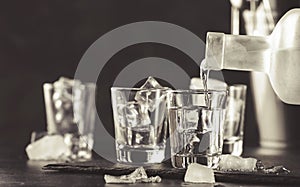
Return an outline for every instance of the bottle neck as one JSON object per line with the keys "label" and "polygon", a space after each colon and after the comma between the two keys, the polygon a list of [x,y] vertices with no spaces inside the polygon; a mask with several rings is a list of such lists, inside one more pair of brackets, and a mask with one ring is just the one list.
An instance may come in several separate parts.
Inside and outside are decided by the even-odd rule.
{"label": "bottle neck", "polygon": [[270,57],[271,51],[269,42],[267,37],[254,36],[236,35],[227,35],[220,33],[209,32],[207,35],[206,48],[206,62],[203,68],[205,69],[216,70],[226,69],[231,70],[252,71],[267,72],[269,71],[270,61]]}

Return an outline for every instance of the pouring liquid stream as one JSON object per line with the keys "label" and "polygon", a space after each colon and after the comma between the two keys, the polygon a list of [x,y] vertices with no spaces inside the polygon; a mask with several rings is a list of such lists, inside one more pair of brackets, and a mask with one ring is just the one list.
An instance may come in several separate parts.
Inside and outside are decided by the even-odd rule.
{"label": "pouring liquid stream", "polygon": [[[207,86],[209,74],[209,70],[203,68],[201,64],[200,66],[200,78],[202,81],[204,91],[206,92],[208,91],[208,86]],[[205,103],[208,108],[210,105],[209,98],[209,94],[207,93],[205,95]],[[204,63],[204,61],[201,62]]]}

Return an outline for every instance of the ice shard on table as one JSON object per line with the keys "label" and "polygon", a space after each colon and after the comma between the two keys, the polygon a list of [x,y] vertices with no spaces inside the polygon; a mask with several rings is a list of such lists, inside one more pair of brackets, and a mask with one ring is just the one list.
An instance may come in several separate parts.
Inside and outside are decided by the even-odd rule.
{"label": "ice shard on table", "polygon": [[238,156],[228,155],[221,155],[219,163],[219,170],[226,171],[239,171],[248,172],[252,172],[257,170],[256,163],[257,165],[257,159],[253,158],[243,158]]}
{"label": "ice shard on table", "polygon": [[104,175],[104,179],[106,183],[113,183],[120,184],[125,183],[123,184],[140,183],[156,183],[161,182],[161,178],[158,176],[152,177],[148,177],[144,168],[143,167],[139,167],[133,172],[127,175],[117,176],[108,175]]}
{"label": "ice shard on table", "polygon": [[221,155],[218,169],[222,171],[230,171],[249,172],[257,172],[267,174],[288,174],[291,172],[283,166],[282,165],[278,166],[273,166],[267,167],[261,162],[263,161],[258,160],[255,158],[243,158],[238,156],[230,155]]}

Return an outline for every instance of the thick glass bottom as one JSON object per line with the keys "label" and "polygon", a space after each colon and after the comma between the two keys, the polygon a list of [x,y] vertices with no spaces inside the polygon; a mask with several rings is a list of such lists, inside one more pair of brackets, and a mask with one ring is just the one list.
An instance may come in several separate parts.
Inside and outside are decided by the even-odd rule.
{"label": "thick glass bottom", "polygon": [[176,154],[171,157],[172,165],[175,168],[187,168],[190,163],[197,163],[208,166],[208,167],[212,168],[216,168],[218,167],[219,159],[220,154],[210,155],[192,155]]}
{"label": "thick glass bottom", "polygon": [[116,153],[118,162],[126,163],[136,165],[143,165],[147,164],[160,163],[164,160],[165,156],[165,149],[163,146],[162,148],[158,147],[155,149],[151,148],[139,147],[123,146],[117,145]]}

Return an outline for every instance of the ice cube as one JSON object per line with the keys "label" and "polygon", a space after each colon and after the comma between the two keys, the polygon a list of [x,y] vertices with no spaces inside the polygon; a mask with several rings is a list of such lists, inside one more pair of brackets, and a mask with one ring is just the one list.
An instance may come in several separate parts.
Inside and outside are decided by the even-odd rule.
{"label": "ice cube", "polygon": [[137,126],[139,123],[139,116],[138,109],[136,103],[137,102],[129,102],[125,105],[124,110],[124,112],[128,125],[132,127]]}
{"label": "ice cube", "polygon": [[60,100],[61,96],[62,93],[57,91],[53,93],[52,99],[55,101]]}
{"label": "ice cube", "polygon": [[137,133],[135,134],[134,135],[133,139],[135,139],[136,144],[139,144],[137,145],[141,144],[142,140],[143,140],[143,136],[139,133]]}
{"label": "ice cube", "polygon": [[63,102],[71,101],[72,99],[72,87],[63,87],[59,86],[61,87],[54,87],[54,92],[52,97],[53,101],[55,101],[59,100]]}
{"label": "ice cube", "polygon": [[27,155],[30,160],[53,160],[64,159],[64,155],[65,155],[70,151],[68,147],[64,142],[64,138],[60,135],[47,135],[30,144],[26,147],[26,151]]}
{"label": "ice cube", "polygon": [[[78,96],[80,97],[81,96],[75,93],[75,92],[81,90],[78,88],[81,88],[83,87],[82,83],[78,80],[71,79],[63,77],[62,77],[58,79],[60,80],[54,82],[53,85],[54,89],[54,93],[52,97],[54,101],[55,100],[60,100],[64,102],[65,101],[71,101]],[[77,88],[77,89],[73,90],[73,88]],[[71,97],[75,96],[74,97],[74,98]],[[74,94],[73,92],[74,91]]]}
{"label": "ice cube", "polygon": [[61,109],[62,105],[62,101],[60,100],[56,100],[55,102],[54,100],[54,105],[56,109]]}
{"label": "ice cube", "polygon": [[141,90],[137,92],[135,96],[135,100],[141,104],[142,105],[144,106],[142,107],[151,111],[155,110],[154,109],[154,103],[155,105],[154,101],[155,97],[154,90]]}
{"label": "ice cube", "polygon": [[132,101],[130,102],[129,102],[125,105],[124,110],[125,117],[129,126],[132,127],[134,127],[138,125],[147,125],[151,124],[151,120],[150,118],[147,110],[142,107],[146,107],[144,105],[138,102]]}
{"label": "ice cube", "polygon": [[123,104],[118,104],[117,106],[117,110],[118,122],[120,125],[121,126],[125,126],[126,124],[126,117],[124,113],[124,108],[127,106]]}
{"label": "ice cube", "polygon": [[127,99],[125,94],[121,91],[116,91],[115,94],[116,94],[115,99],[116,97],[116,103],[121,104],[126,104]]}
{"label": "ice cube", "polygon": [[189,164],[188,168],[185,174],[184,180],[185,182],[196,183],[207,183],[211,184],[215,183],[215,179],[213,170],[212,169],[202,165],[196,163],[192,163],[190,164]]}
{"label": "ice cube", "polygon": [[192,133],[192,134],[190,138],[187,147],[186,145],[185,153],[194,154],[192,153],[196,154],[196,152],[197,152],[195,148],[197,148],[200,142],[200,140],[197,136],[197,133]]}
{"label": "ice cube", "polygon": [[140,120],[140,124],[143,125],[147,125],[151,124],[151,120],[149,114],[147,105],[145,105],[142,103],[138,103],[139,116]]}
{"label": "ice cube", "polygon": [[227,84],[223,81],[211,78],[209,78],[207,82],[207,88],[210,90],[226,90],[227,88]]}
{"label": "ice cube", "polygon": [[185,153],[192,154],[203,154],[204,151],[205,153],[210,145],[210,132],[202,133],[196,131],[190,134],[189,133],[189,138],[188,143],[185,149]]}
{"label": "ice cube", "polygon": [[82,102],[80,99],[82,95],[82,92],[83,86],[80,81],[76,80],[69,79],[64,77],[60,77],[58,81],[53,82],[54,92],[52,96],[54,106],[54,110],[53,113],[55,121],[56,129],[58,129],[58,133],[62,134],[66,132],[70,132],[75,130],[73,126],[74,126],[74,123],[78,123],[83,120],[79,119],[81,115],[73,116],[77,114],[82,114],[82,109],[83,107]]}
{"label": "ice cube", "polygon": [[[201,124],[203,125],[199,126],[201,131],[208,131],[212,125],[213,123],[214,117],[220,117],[216,115],[214,115],[212,114],[217,112],[215,111],[214,111],[206,109],[202,108],[204,109],[201,109]],[[215,120],[218,121],[218,119]]]}
{"label": "ice cube", "polygon": [[153,126],[146,125],[148,126],[139,126],[131,128],[132,136],[131,134],[132,140],[131,146],[132,145],[150,145],[154,143],[155,136],[154,135],[154,130]]}
{"label": "ice cube", "polygon": [[168,88],[166,88],[162,87],[154,78],[150,76],[146,81],[140,88],[141,88],[141,90],[137,92],[134,98],[137,101],[147,106],[148,110],[151,112],[153,112],[158,104],[161,102],[165,102],[166,98],[166,93],[164,93],[162,92]]}
{"label": "ice cube", "polygon": [[189,130],[196,130],[198,126],[199,116],[199,111],[196,107],[196,109],[185,108],[183,111],[184,120],[183,123],[185,125],[184,129]]}
{"label": "ice cube", "polygon": [[151,76],[149,76],[146,81],[140,88],[145,89],[152,89],[154,88],[159,89],[163,89],[164,87],[159,84],[156,80],[157,79],[155,79]]}
{"label": "ice cube", "polygon": [[63,111],[58,111],[55,115],[55,119],[57,123],[61,123],[62,119],[63,119],[64,113]]}
{"label": "ice cube", "polygon": [[61,88],[72,87],[76,85],[80,85],[82,83],[78,80],[76,80],[64,77],[60,77],[59,80],[55,81],[53,84],[55,88]]}
{"label": "ice cube", "polygon": [[78,131],[78,127],[77,122],[76,124],[72,116],[68,115],[65,115],[60,124],[59,129],[60,127],[60,132],[61,134],[68,133],[77,133]]}
{"label": "ice cube", "polygon": [[158,111],[150,112],[151,116],[151,118],[152,124],[153,124],[157,127],[163,127],[163,125],[162,125],[164,121],[166,114],[166,109],[167,105],[165,101],[162,101],[158,104],[157,105],[159,109]]}
{"label": "ice cube", "polygon": [[221,155],[219,163],[219,170],[226,171],[237,171],[252,172],[257,170],[256,163],[257,165],[257,159],[253,158],[243,158],[238,156],[230,155]]}

